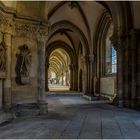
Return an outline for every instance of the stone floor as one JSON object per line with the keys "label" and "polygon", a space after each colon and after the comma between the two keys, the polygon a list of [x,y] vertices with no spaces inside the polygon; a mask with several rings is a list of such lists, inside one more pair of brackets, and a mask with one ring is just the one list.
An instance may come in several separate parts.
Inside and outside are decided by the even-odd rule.
{"label": "stone floor", "polygon": [[52,94],[47,94],[47,98],[49,105],[49,111],[48,116],[28,117],[23,117],[15,119],[14,121],[4,126],[0,126],[0,138],[10,138],[14,139],[18,138],[20,139],[22,138],[39,139],[37,138],[46,139],[94,139],[92,138],[99,139],[103,139],[101,138],[108,139],[124,139],[122,138],[129,139],[133,139],[135,138],[140,139],[140,112],[134,110],[122,108],[118,108],[114,106],[97,101],[95,102],[92,101],[90,102],[82,98],[80,94],[76,94],[75,96],[67,94],[68,95]]}

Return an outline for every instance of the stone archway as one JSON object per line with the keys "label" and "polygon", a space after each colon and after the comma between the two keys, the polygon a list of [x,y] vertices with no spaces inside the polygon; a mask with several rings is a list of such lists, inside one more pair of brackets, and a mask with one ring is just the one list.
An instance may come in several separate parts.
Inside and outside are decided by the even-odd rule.
{"label": "stone archway", "polygon": [[66,51],[70,58],[70,62],[71,62],[69,67],[70,69],[70,76],[71,74],[70,78],[71,76],[70,81],[70,90],[78,90],[78,66],[77,57],[75,53],[69,45],[62,41],[56,41],[52,43],[51,43],[46,46],[46,67],[45,76],[46,74],[45,79],[45,87],[46,91],[49,91],[48,86],[48,71],[49,63],[49,59],[51,52],[52,52],[56,49],[60,48]]}

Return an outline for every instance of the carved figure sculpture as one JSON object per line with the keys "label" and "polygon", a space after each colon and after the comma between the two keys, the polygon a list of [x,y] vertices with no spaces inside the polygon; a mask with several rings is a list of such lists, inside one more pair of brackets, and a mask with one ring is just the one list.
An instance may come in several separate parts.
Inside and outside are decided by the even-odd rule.
{"label": "carved figure sculpture", "polygon": [[0,44],[0,78],[4,78],[5,77],[6,67],[6,48],[3,42],[1,43]]}
{"label": "carved figure sculpture", "polygon": [[31,53],[27,45],[25,44],[21,46],[19,46],[19,50],[20,52],[16,54],[17,59],[16,70],[17,78],[16,76],[17,80],[16,78],[17,83],[21,84],[25,84],[29,83],[30,74],[30,70],[32,58]]}

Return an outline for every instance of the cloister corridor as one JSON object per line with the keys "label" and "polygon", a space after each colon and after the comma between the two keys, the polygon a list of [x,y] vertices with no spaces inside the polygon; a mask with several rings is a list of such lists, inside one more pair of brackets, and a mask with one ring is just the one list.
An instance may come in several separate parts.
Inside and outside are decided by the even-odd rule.
{"label": "cloister corridor", "polygon": [[16,0],[0,0],[0,139],[10,138],[11,139],[140,139],[140,1],[98,1],[91,0],[89,1],[70,1],[63,0],[59,1],[45,0],[26,1]]}
{"label": "cloister corridor", "polygon": [[124,108],[120,108],[104,103],[104,101],[89,101],[82,98],[81,94],[77,93],[72,94],[69,92],[61,94],[61,92],[57,93],[52,92],[55,94],[46,94],[46,99],[48,103],[48,115],[46,116],[23,117],[23,116],[13,120],[11,123],[0,126],[0,138],[22,139],[31,138],[37,139],[39,138],[44,139],[42,138],[49,139],[82,139],[87,138],[94,139],[92,138],[99,139],[103,138],[106,139],[114,138],[112,139],[121,139],[125,138],[130,139],[135,138],[140,139],[140,112],[133,110]]}

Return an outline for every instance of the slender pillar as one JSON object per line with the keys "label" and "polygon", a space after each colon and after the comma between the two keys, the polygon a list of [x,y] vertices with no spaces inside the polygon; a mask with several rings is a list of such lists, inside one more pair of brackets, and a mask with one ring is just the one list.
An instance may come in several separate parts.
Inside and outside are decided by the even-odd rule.
{"label": "slender pillar", "polygon": [[88,56],[89,58],[89,75],[88,73],[89,77],[89,94],[90,96],[94,96],[94,89],[93,91],[94,87],[93,89],[94,84],[93,83],[94,73],[93,69],[94,61],[94,55],[90,55]]}
{"label": "slender pillar", "polygon": [[78,89],[78,68],[76,64],[74,64],[73,67],[73,88],[76,92]]}
{"label": "slender pillar", "polygon": [[124,78],[123,73],[123,47],[118,47],[117,50],[117,57],[118,55],[117,62],[117,91],[118,101],[118,105],[119,107],[123,107],[123,95],[124,89],[123,88],[124,84],[123,80],[124,82],[123,76]]}
{"label": "slender pillar", "polygon": [[70,90],[73,90],[73,64],[71,64],[69,65],[70,69]]}
{"label": "slender pillar", "polygon": [[49,91],[48,84],[48,74],[49,64],[50,66],[49,62],[46,62],[45,73],[45,91]]}
{"label": "slender pillar", "polygon": [[85,90],[85,94],[88,94],[89,90],[88,92],[89,88],[89,78],[88,73],[89,75],[88,69],[89,71],[88,65],[89,67],[88,62],[88,57],[86,56],[84,56],[84,60],[85,70],[85,75],[86,81]]}
{"label": "slender pillar", "polygon": [[39,97],[38,98],[38,102],[40,109],[40,114],[46,115],[48,112],[48,104],[46,100],[45,99],[45,45],[46,41],[42,36],[40,39],[39,37],[37,41],[38,45],[38,93]]}
{"label": "slender pillar", "polygon": [[4,108],[8,109],[11,108],[12,104],[11,88],[11,34],[7,33],[5,33],[4,36],[4,41],[7,49],[6,52],[6,79],[4,81]]}
{"label": "slender pillar", "polygon": [[64,73],[62,72],[61,76],[62,74],[62,87],[64,84]]}
{"label": "slender pillar", "polygon": [[68,71],[66,69],[66,77],[65,82],[66,80],[66,86],[68,86]]}
{"label": "slender pillar", "polygon": [[94,91],[94,69],[93,71],[94,63],[94,55],[87,55],[89,56],[85,56],[85,61],[87,72],[87,88],[86,86],[87,89],[85,95],[83,95],[83,97],[91,101],[91,100],[95,100],[99,98],[95,96]]}
{"label": "slender pillar", "polygon": [[45,39],[41,38],[39,38],[37,44],[38,42],[38,86],[39,100],[44,98],[45,94]]}

